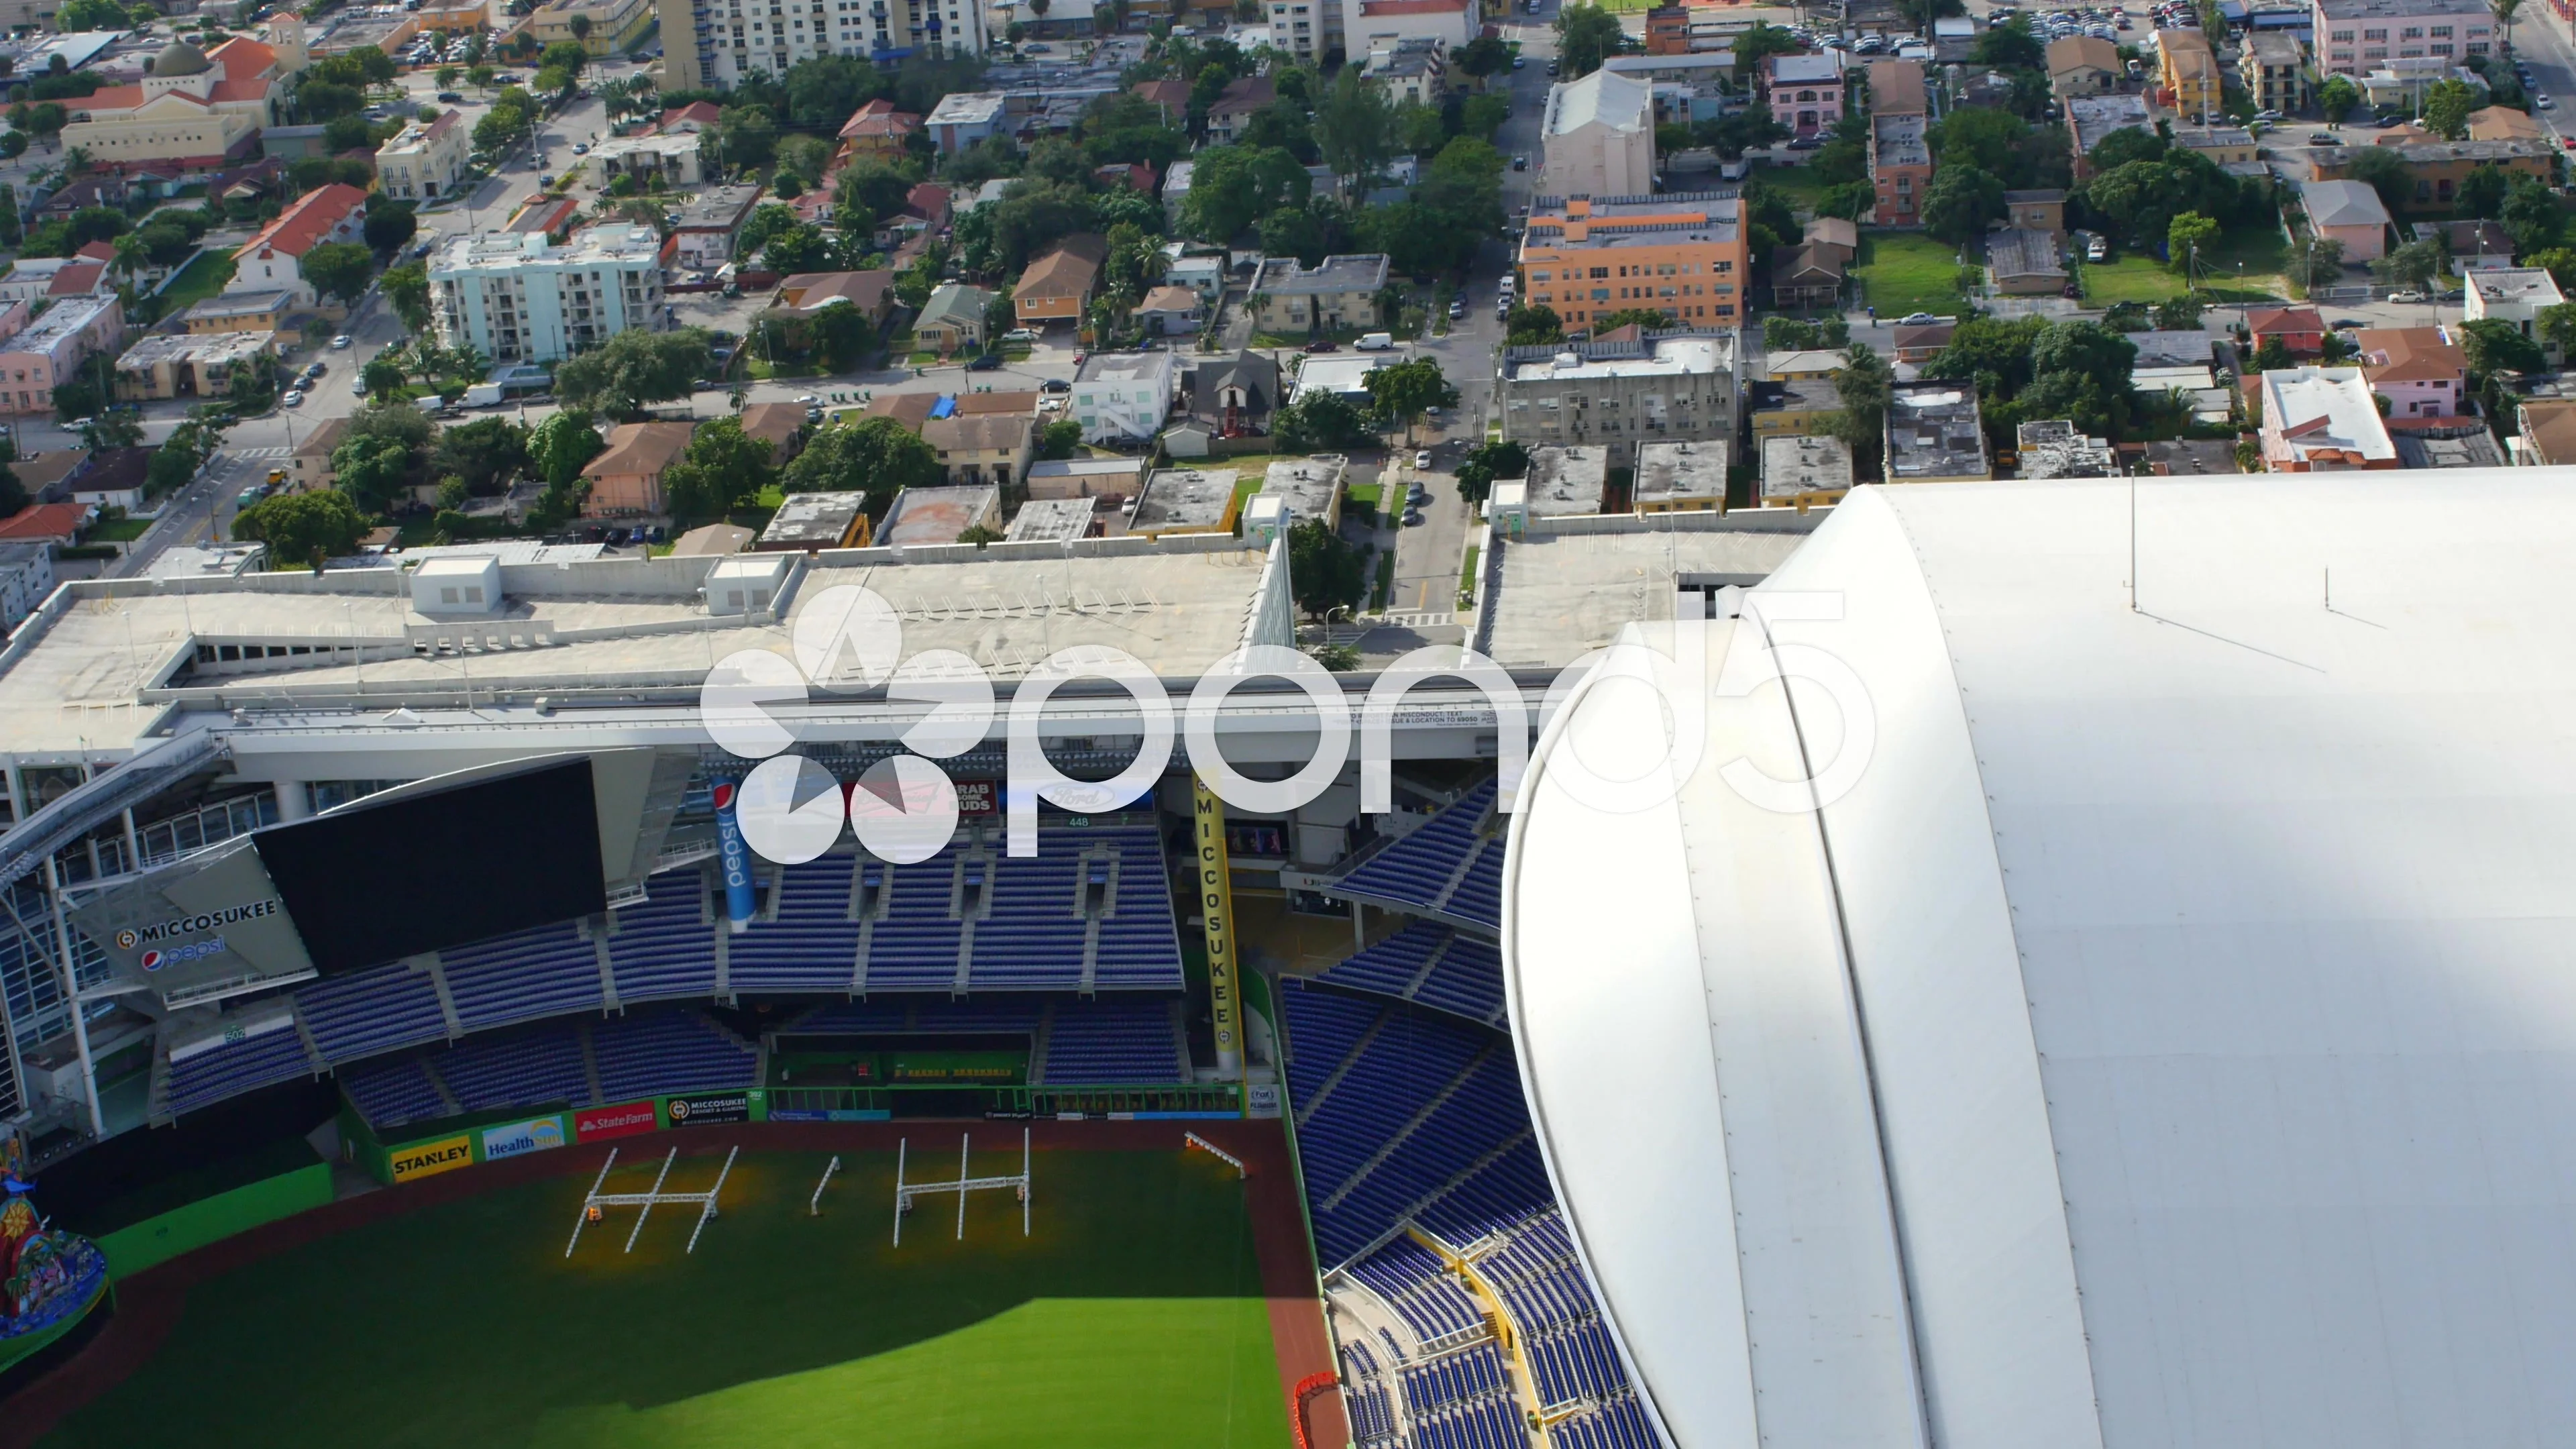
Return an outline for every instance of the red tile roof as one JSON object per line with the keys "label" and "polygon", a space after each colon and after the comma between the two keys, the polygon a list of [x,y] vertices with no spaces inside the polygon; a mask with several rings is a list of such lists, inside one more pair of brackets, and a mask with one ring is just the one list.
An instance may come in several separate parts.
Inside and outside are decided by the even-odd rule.
{"label": "red tile roof", "polygon": [[297,198],[286,210],[243,247],[237,255],[271,248],[300,259],[338,224],[365,204],[366,193],[355,187],[334,182]]}
{"label": "red tile roof", "polygon": [[240,79],[227,79],[217,82],[212,89],[210,100],[216,103],[264,102],[268,97],[273,83],[263,78],[244,78]]}
{"label": "red tile roof", "polygon": [[59,268],[47,288],[47,295],[53,297],[88,295],[99,290],[99,284],[106,271],[105,265],[97,262],[79,262]]}
{"label": "red tile roof", "polygon": [[1364,17],[1399,15],[1452,13],[1466,9],[1466,0],[1363,0],[1361,10]]}
{"label": "red tile roof", "polygon": [[94,511],[94,505],[67,502],[32,505],[0,523],[0,541],[18,541],[44,539],[72,540]]}
{"label": "red tile roof", "polygon": [[917,183],[907,192],[905,212],[918,217],[933,227],[947,224],[951,213],[951,190],[947,185],[933,182]]}
{"label": "red tile roof", "polygon": [[247,81],[273,72],[278,61],[274,47],[248,37],[234,36],[206,53],[228,80]]}
{"label": "red tile roof", "polygon": [[76,98],[68,107],[76,117],[83,112],[111,112],[131,110],[141,105],[144,99],[143,87],[136,85],[102,87],[85,97]]}
{"label": "red tile roof", "polygon": [[113,261],[116,254],[114,248],[105,241],[94,241],[79,248],[73,255],[78,258],[103,262]]}
{"label": "red tile roof", "polygon": [[887,137],[903,137],[920,130],[924,120],[919,114],[899,111],[887,100],[879,98],[870,101],[855,112],[839,133],[841,139],[850,140],[864,136]]}
{"label": "red tile roof", "polygon": [[721,120],[721,110],[710,102],[700,101],[687,106],[664,111],[659,124],[665,131],[676,124],[684,122],[695,122],[707,125],[715,125]]}
{"label": "red tile roof", "polygon": [[2258,338],[2267,333],[2320,334],[2327,330],[2322,316],[2314,307],[2254,308],[2246,317],[2248,330]]}

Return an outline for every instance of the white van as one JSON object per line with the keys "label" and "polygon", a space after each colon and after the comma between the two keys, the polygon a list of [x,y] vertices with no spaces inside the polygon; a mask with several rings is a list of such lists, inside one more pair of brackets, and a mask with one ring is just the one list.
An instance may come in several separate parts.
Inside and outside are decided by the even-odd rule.
{"label": "white van", "polygon": [[1373,332],[1362,335],[1353,344],[1356,350],[1365,351],[1391,350],[1395,344],[1391,334],[1384,332]]}

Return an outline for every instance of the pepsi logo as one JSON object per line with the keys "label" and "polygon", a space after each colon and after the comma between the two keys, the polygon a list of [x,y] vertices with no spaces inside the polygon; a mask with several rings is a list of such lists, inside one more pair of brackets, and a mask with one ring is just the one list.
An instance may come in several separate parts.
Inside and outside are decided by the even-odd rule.
{"label": "pepsi logo", "polygon": [[720,811],[731,808],[736,792],[736,786],[728,782],[718,782],[712,788],[712,799],[714,808]]}
{"label": "pepsi logo", "polygon": [[151,950],[143,953],[140,962],[142,969],[149,971],[157,970],[163,962],[163,953],[158,950]]}

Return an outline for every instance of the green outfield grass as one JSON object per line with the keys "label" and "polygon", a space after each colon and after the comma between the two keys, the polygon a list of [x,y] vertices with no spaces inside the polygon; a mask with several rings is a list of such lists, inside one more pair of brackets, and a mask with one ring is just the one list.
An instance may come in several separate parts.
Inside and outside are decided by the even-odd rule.
{"label": "green outfield grass", "polygon": [[[571,1262],[563,1248],[592,1172],[508,1189],[331,1236],[197,1287],[169,1340],[134,1376],[41,1441],[51,1449],[183,1442],[199,1446],[525,1446],[529,1449],[880,1446],[1192,1446],[1278,1449],[1291,1442],[1241,1184],[1216,1164],[1163,1153],[1040,1153],[1031,1239],[1008,1192],[979,1194],[969,1207],[965,1243],[955,1242],[955,1199],[926,1200],[890,1246],[892,1155],[847,1154],[816,1218],[806,1208],[825,1158],[798,1154],[745,1155],[693,1256],[683,1256],[693,1212],[657,1209],[631,1257],[620,1253],[634,1210],[587,1228]],[[942,1127],[914,1136],[909,1178],[954,1174],[955,1134]],[[610,1191],[646,1188],[660,1155],[648,1146],[625,1153]],[[989,1130],[976,1172],[1016,1170],[1017,1134]],[[683,1158],[665,1190],[701,1190],[721,1158]]]}

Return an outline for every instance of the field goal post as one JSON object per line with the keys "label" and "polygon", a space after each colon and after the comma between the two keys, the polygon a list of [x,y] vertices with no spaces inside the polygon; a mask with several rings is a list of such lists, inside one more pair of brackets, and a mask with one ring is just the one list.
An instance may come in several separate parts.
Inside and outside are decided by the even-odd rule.
{"label": "field goal post", "polygon": [[719,1196],[739,1151],[739,1146],[730,1149],[715,1185],[703,1192],[686,1193],[661,1191],[678,1154],[676,1146],[669,1151],[651,1189],[641,1193],[603,1193],[601,1189],[616,1161],[617,1151],[612,1148],[591,1190],[586,1195],[564,1255],[568,1260],[573,1254],[586,1224],[602,1219],[607,1208],[633,1205],[642,1208],[622,1251],[630,1254],[654,1205],[697,1205],[700,1210],[685,1251],[691,1254],[706,1223],[719,1215]]}
{"label": "field goal post", "polygon": [[915,1198],[926,1194],[957,1193],[956,1239],[962,1242],[967,1195],[976,1190],[1014,1189],[1023,1208],[1023,1237],[1030,1235],[1031,1178],[1030,1173],[1030,1130],[1023,1128],[1023,1170],[1017,1175],[976,1178],[968,1176],[972,1133],[961,1134],[960,1165],[956,1181],[906,1183],[905,1176],[909,1139],[899,1140],[893,1242],[899,1248],[904,1215],[913,1209]]}
{"label": "field goal post", "polygon": [[1203,1151],[1233,1167],[1240,1177],[1248,1177],[1248,1169],[1243,1160],[1193,1131],[1184,1131],[1184,1151],[1195,1150]]}

